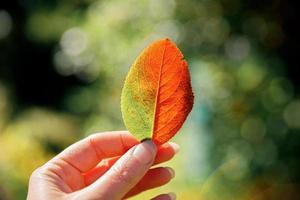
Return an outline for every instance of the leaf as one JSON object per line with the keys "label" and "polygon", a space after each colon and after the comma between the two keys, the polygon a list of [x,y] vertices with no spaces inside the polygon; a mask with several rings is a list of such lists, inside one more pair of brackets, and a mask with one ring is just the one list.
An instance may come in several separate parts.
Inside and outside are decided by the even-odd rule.
{"label": "leaf", "polygon": [[194,98],[191,86],[187,62],[183,59],[183,55],[173,42],[168,39],[163,39],[153,43],[142,52],[131,67],[124,84],[121,97],[121,110],[125,124],[129,131],[136,136],[140,140],[148,138],[152,138],[155,143],[159,145],[164,143],[174,136],[181,127],[192,108]]}

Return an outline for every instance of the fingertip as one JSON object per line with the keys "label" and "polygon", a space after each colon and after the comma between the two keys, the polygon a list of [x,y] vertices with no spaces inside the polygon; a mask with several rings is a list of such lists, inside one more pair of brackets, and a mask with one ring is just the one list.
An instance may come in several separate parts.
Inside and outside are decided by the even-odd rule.
{"label": "fingertip", "polygon": [[170,200],[176,200],[176,194],[172,192],[168,193],[168,195],[170,198]]}
{"label": "fingertip", "polygon": [[165,167],[165,169],[169,172],[171,179],[175,177],[175,171],[170,167]]}
{"label": "fingertip", "polygon": [[144,144],[147,145],[148,148],[154,153],[156,153],[157,149],[157,147],[154,142],[150,139],[146,139],[141,141],[143,142],[140,144]]}
{"label": "fingertip", "polygon": [[175,193],[171,192],[167,194],[163,194],[156,196],[157,197],[150,199],[153,200],[176,200],[176,198],[177,198]]}
{"label": "fingertip", "polygon": [[177,154],[179,152],[180,148],[180,147],[177,143],[171,142],[169,142],[169,144],[172,148],[173,149],[175,154]]}
{"label": "fingertip", "polygon": [[154,144],[152,140],[146,140],[136,146],[133,152],[133,156],[134,156],[142,163],[147,165],[153,162],[154,159],[157,151],[156,145]]}

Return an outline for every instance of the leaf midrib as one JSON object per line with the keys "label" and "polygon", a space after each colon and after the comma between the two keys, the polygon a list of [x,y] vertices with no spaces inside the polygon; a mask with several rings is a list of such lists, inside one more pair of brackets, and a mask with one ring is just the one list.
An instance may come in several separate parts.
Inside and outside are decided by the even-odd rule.
{"label": "leaf midrib", "polygon": [[159,72],[159,76],[158,81],[156,94],[155,99],[154,109],[153,120],[151,133],[151,137],[152,139],[154,135],[155,125],[156,116],[157,110],[157,106],[158,108],[157,104],[159,99],[160,86],[161,80],[162,70],[164,63],[165,52],[166,50],[168,40],[166,38],[165,43],[165,47],[163,53],[162,59]]}

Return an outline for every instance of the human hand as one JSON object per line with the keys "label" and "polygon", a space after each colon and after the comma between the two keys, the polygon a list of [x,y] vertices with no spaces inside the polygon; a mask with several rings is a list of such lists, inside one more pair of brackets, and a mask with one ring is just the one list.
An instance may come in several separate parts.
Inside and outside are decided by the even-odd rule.
{"label": "human hand", "polygon": [[[50,199],[65,200],[73,199],[84,200],[115,200],[124,199],[149,189],[161,186],[170,181],[174,176],[174,171],[168,167],[158,167],[150,169],[151,166],[171,159],[179,149],[178,145],[174,143],[167,143],[157,147],[149,140],[140,143],[130,134],[126,131],[119,131],[117,132],[107,132],[94,134],[72,145],[59,154],[42,166],[34,171],[30,178],[27,200],[46,200]],[[157,195],[154,200],[172,200],[176,198],[173,193]]]}

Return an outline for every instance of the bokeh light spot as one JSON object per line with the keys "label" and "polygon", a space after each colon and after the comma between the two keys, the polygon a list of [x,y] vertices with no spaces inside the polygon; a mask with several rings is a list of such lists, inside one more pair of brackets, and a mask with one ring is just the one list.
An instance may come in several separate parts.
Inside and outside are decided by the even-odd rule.
{"label": "bokeh light spot", "polygon": [[250,45],[248,39],[244,37],[238,37],[236,38],[232,38],[228,40],[225,44],[225,52],[229,58],[230,58],[234,60],[241,60],[245,58],[249,53],[250,49]]}
{"label": "bokeh light spot", "polygon": [[262,141],[266,131],[266,128],[264,123],[260,118],[256,117],[248,117],[242,124],[241,129],[241,133],[242,137],[252,142],[253,142],[257,143]]}
{"label": "bokeh light spot", "polygon": [[243,64],[238,71],[238,79],[240,83],[240,87],[245,90],[251,90],[256,88],[262,81],[265,75],[265,71],[262,66],[258,66],[257,64],[249,62]]}
{"label": "bokeh light spot", "polygon": [[62,36],[60,43],[61,46],[64,52],[65,53],[72,56],[75,56],[80,54],[86,49],[87,45],[87,37],[84,31],[77,27],[73,27],[65,32]]}
{"label": "bokeh light spot", "polygon": [[11,32],[13,23],[12,20],[11,16],[10,15],[7,11],[4,10],[0,10],[0,39],[2,39],[6,37]]}
{"label": "bokeh light spot", "polygon": [[285,120],[289,127],[294,128],[300,129],[300,101],[298,100],[296,100],[287,105],[284,111],[283,116]]}

